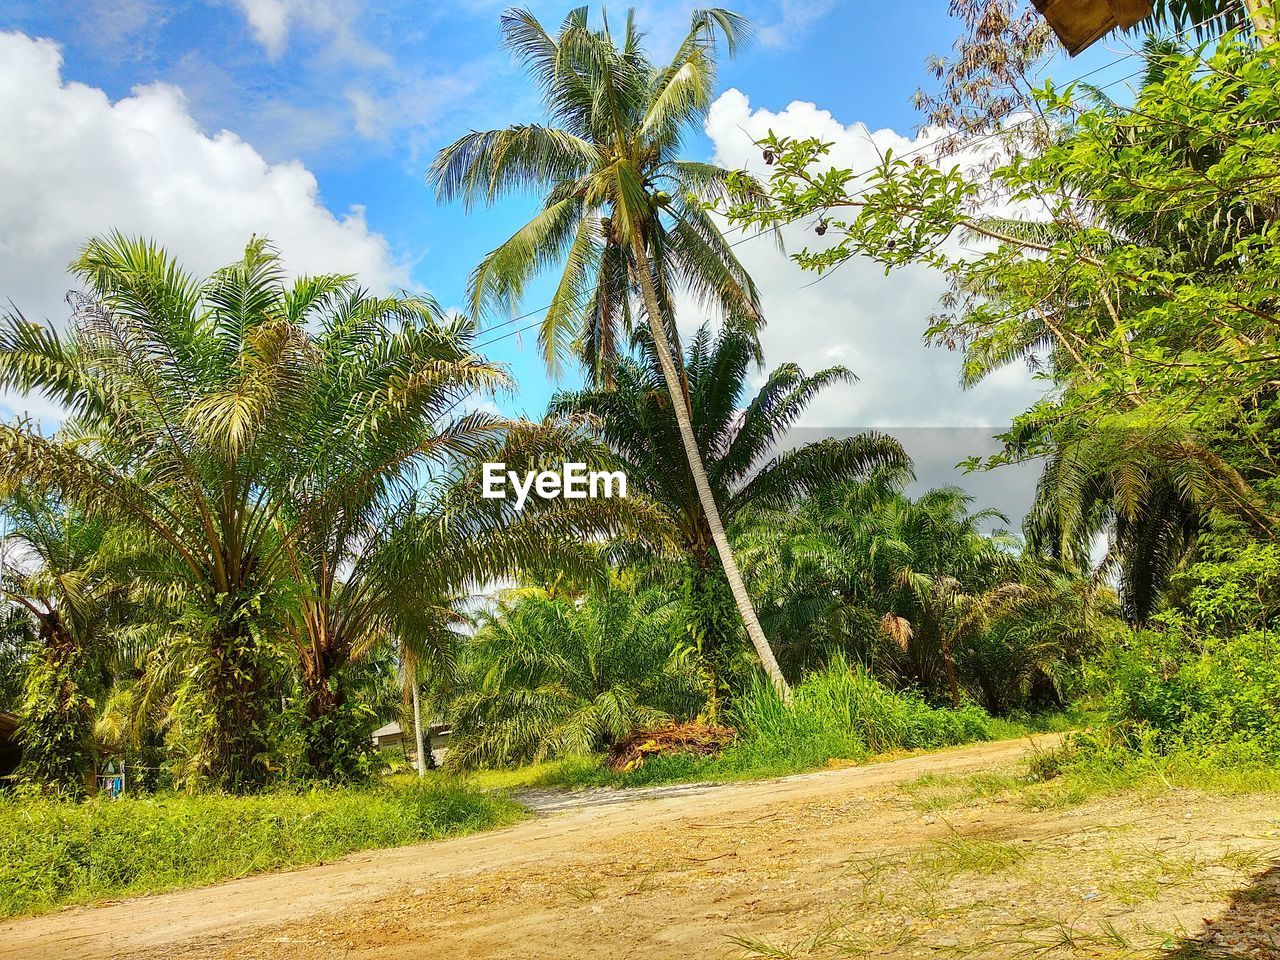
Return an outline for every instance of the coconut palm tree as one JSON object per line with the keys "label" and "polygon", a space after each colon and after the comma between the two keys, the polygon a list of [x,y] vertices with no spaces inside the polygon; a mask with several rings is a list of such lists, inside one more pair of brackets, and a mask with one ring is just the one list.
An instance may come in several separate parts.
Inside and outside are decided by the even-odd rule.
{"label": "coconut palm tree", "polygon": [[[910,467],[899,443],[886,435],[864,434],[844,439],[830,439],[785,449],[786,435],[822,389],[853,379],[848,370],[837,366],[808,375],[795,364],[784,364],[770,371],[763,385],[748,400],[748,379],[753,368],[753,340],[746,331],[726,326],[715,336],[705,325],[692,337],[684,363],[694,433],[699,449],[706,451],[705,471],[725,523],[732,527],[739,516],[750,511],[782,510],[810,493],[877,471],[903,475]],[[602,438],[624,464],[631,487],[656,505],[671,540],[690,561],[691,606],[709,668],[713,666],[725,638],[715,619],[722,582],[717,576],[716,541],[688,465],[676,442],[679,428],[652,341],[642,332],[638,338],[641,358],[619,358],[615,365],[613,388],[558,394],[549,405],[553,414],[589,414],[598,425]]]}
{"label": "coconut palm tree", "polygon": [[644,319],[675,415],[677,433],[709,532],[746,631],[767,674],[785,696],[788,687],[761,628],[724,528],[724,521],[695,436],[674,311],[674,298],[681,289],[720,311],[728,322],[753,331],[762,322],[756,289],[703,204],[723,195],[731,175],[714,165],[679,159],[682,136],[704,116],[712,101],[718,42],[732,55],[748,27],[740,16],[719,8],[694,12],[688,31],[668,65],[652,64],[630,14],[621,37],[589,26],[586,7],[571,12],[554,38],[527,10],[512,9],[501,18],[505,45],[523,62],[541,91],[550,122],[468,134],[442,150],[428,171],[441,199],[488,203],[513,190],[541,190],[545,196],[539,213],[478,265],[470,282],[473,313],[518,304],[535,274],[552,263],[563,264],[556,291],[538,333],[545,359],[554,370],[564,351],[576,347],[596,384],[609,385],[620,343],[632,329],[637,311]]}

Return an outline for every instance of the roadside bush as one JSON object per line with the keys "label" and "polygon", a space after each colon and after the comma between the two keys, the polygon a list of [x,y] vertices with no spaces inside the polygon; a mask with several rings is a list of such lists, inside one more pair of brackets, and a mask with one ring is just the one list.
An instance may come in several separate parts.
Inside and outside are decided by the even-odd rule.
{"label": "roadside bush", "polygon": [[1256,756],[1280,760],[1280,639],[1271,631],[1254,631],[1226,638],[1190,636],[1181,629],[1139,632],[1126,642],[1110,649],[1089,671],[1091,686],[1102,696],[1106,733],[1121,747],[1144,753],[1168,754],[1183,750],[1237,757]]}
{"label": "roadside bush", "polygon": [[933,748],[989,738],[988,715],[976,706],[967,705],[957,709],[931,707],[915,694],[887,689],[861,666],[851,666],[839,655],[825,669],[811,673],[795,688],[792,705],[785,704],[768,684],[756,681],[733,707],[732,717],[744,744],[762,755],[774,750],[813,757],[819,764],[833,757],[852,758],[899,749]]}
{"label": "roadside bush", "polygon": [[503,825],[521,818],[523,809],[501,794],[486,794],[449,780],[435,780],[360,790],[337,790],[243,796],[174,794],[147,798],[77,803],[19,796],[0,804],[0,916],[42,911],[61,904],[212,882],[281,867],[316,863],[354,851],[437,839]]}

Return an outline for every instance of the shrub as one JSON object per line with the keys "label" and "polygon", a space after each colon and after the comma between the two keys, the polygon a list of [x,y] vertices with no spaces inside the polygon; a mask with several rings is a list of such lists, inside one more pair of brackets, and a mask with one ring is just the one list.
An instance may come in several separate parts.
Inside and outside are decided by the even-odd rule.
{"label": "shrub", "polygon": [[1187,749],[1240,756],[1248,753],[1280,760],[1280,639],[1271,631],[1254,631],[1224,638],[1192,636],[1179,627],[1160,631],[1142,631],[1110,650],[1089,669],[1089,680],[1101,697],[1105,714],[1105,732],[1127,749],[1165,754]]}
{"label": "shrub", "polygon": [[20,914],[102,897],[206,883],[280,867],[314,863],[357,850],[431,840],[511,823],[522,815],[522,808],[502,795],[484,794],[450,780],[434,780],[359,790],[333,790],[234,797],[223,795],[170,795],[113,801],[98,799],[83,803],[19,798],[0,803],[0,915]]}
{"label": "shrub", "polygon": [[792,705],[785,705],[770,686],[755,681],[733,709],[733,719],[745,741],[763,741],[790,750],[815,750],[829,757],[855,757],[897,749],[933,748],[989,738],[988,715],[976,706],[967,705],[957,709],[931,707],[916,694],[889,690],[860,666],[851,666],[839,655],[823,670],[810,673],[795,690]]}

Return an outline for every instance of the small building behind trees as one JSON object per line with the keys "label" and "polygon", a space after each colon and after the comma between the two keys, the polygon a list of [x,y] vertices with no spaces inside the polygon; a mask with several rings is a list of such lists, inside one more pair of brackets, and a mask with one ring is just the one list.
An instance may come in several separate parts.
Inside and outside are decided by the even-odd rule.
{"label": "small building behind trees", "polygon": [[[416,761],[416,748],[412,729],[405,730],[398,721],[393,721],[373,731],[372,737],[375,748],[381,751],[399,751],[410,762]],[[441,721],[434,721],[425,732],[434,763],[439,764],[443,761],[447,748],[450,730],[447,724]]]}

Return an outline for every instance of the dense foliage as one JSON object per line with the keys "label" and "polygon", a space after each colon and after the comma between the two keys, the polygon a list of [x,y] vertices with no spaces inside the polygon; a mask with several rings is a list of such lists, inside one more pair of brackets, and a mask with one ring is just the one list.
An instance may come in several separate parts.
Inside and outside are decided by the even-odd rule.
{"label": "dense foliage", "polygon": [[[517,467],[553,457],[591,460],[597,448],[577,423],[553,420],[538,424],[458,408],[472,393],[507,385],[506,373],[471,350],[472,324],[446,316],[427,299],[374,297],[342,275],[287,280],[279,256],[261,240],[251,241],[242,260],[198,282],[153,244],[114,237],[89,242],[75,268],[90,290],[63,333],[12,314],[0,326],[0,382],[45,393],[71,412],[53,438],[26,421],[0,428],[0,469],[12,496],[6,593],[37,625],[24,705],[27,776],[65,788],[93,773],[92,723],[99,710],[111,749],[136,753],[162,736],[166,763],[177,780],[237,789],[256,788],[290,773],[333,781],[367,774],[371,731],[380,721],[376,657],[398,643],[422,656],[447,634],[453,597],[497,577],[537,568],[551,555],[571,569],[592,537],[614,532],[626,502],[554,503],[524,512],[480,495],[479,462],[493,458]],[[103,678],[89,668],[110,659],[115,667]]]}
{"label": "dense foliage", "polygon": [[[747,379],[753,375],[754,340],[732,326],[714,334],[704,325],[691,339],[684,363],[693,427],[723,520],[731,528],[752,511],[784,511],[812,492],[878,471],[897,476],[909,472],[909,461],[898,442],[887,436],[870,433],[785,448],[788,432],[824,388],[851,381],[851,373],[840,366],[807,374],[795,364],[784,364],[770,371],[751,396]],[[611,388],[560,394],[551,400],[552,413],[589,415],[598,422],[600,435],[626,470],[632,489],[651,500],[677,553],[678,572],[665,567],[663,577],[683,579],[688,623],[713,703],[722,695],[727,676],[743,674],[742,624],[735,614],[705,512],[680,449],[675,420],[649,338],[639,336],[640,356],[616,361]],[[633,561],[644,558],[634,550],[622,554]]]}
{"label": "dense foliage", "polygon": [[[1047,37],[1035,16],[1020,17],[1005,0],[963,0],[968,34],[934,71],[945,88],[920,100],[934,119],[960,126],[941,146],[953,155],[977,139],[994,141],[960,162],[889,154],[868,176],[830,164],[827,142],[770,135],[760,143],[770,173],[769,202],[762,205],[752,179],[725,211],[740,224],[768,225],[808,219],[826,239],[794,255],[802,266],[822,273],[857,255],[873,258],[889,269],[923,263],[946,274],[952,292],[924,331],[932,342],[963,352],[963,381],[972,385],[1013,364],[1026,364],[1046,386],[1043,399],[1013,421],[1002,452],[976,468],[1036,457],[1045,465],[1026,533],[1033,565],[1055,564],[1063,574],[1088,570],[1095,543],[1105,538],[1107,553],[1092,580],[1118,586],[1122,612],[1137,633],[1096,624],[1090,679],[1106,706],[1108,736],[1128,747],[1161,751],[1229,745],[1270,755],[1274,749],[1276,652],[1270,581],[1276,511],[1275,377],[1280,279],[1280,95],[1272,21],[1250,6],[1254,38],[1229,35],[1190,50],[1172,41],[1148,41],[1145,74],[1132,104],[1116,102],[1097,87],[1045,85],[1025,95]],[[1017,661],[1016,630],[987,630],[971,649],[986,664]],[[1156,15],[1185,24],[1194,5],[1204,32],[1225,15],[1214,5],[1164,4]],[[1068,612],[1085,595],[1070,586],[1047,608]],[[1015,578],[1023,590],[1042,578],[1024,560]],[[1034,619],[1056,633],[1068,619],[1042,613]]]}
{"label": "dense foliage", "polygon": [[1193,565],[1178,586],[1187,595],[1184,605],[1161,614],[1154,628],[1134,633],[1108,649],[1089,670],[1109,722],[1107,732],[1115,745],[1145,753],[1166,754],[1182,751],[1275,763],[1280,755],[1280,636],[1277,632],[1280,577],[1280,553],[1270,544]]}
{"label": "dense foliage", "polygon": [[489,766],[536,761],[571,754],[585,755],[607,747],[639,727],[653,727],[696,711],[699,699],[676,605],[655,591],[640,594],[618,583],[611,588],[578,597],[556,596],[537,589],[520,591],[515,598],[481,617],[479,628],[467,649],[465,668],[469,681],[453,707],[449,763],[456,767]]}
{"label": "dense foliage", "polygon": [[[1280,355],[1280,51],[1262,30],[1192,49],[1152,41],[1133,104],[1116,103],[1097,87],[1026,87],[1050,40],[1039,19],[1010,0],[955,0],[970,35],[933,71],[943,90],[920,96],[943,156],[888,156],[868,177],[831,165],[826,142],[771,136],[760,143],[767,179],[681,158],[682,139],[712,103],[717,48],[734,49],[747,25],[727,10],[698,11],[669,64],[652,62],[630,18],[619,36],[575,10],[553,36],[526,10],[503,16],[504,39],[542,92],[547,121],[466,135],[441,152],[429,172],[442,198],[487,203],[515,189],[536,189],[542,208],[472,275],[471,306],[477,316],[519,303],[541,268],[561,268],[539,337],[548,364],[581,361],[586,384],[556,395],[542,421],[501,417],[480,401],[511,386],[506,370],[477,353],[474,319],[446,313],[426,297],[374,295],[346,276],[291,277],[269,243],[254,238],[236,263],[195,279],[154,243],[115,236],[90,240],[72,268],[83,288],[68,326],[35,325],[15,312],[0,322],[0,387],[42,393],[68,411],[56,434],[24,420],[0,427],[0,487],[7,523],[0,647],[0,707],[20,712],[24,790],[83,794],[107,757],[138,764],[141,784],[249,791],[289,782],[363,781],[379,769],[370,731],[391,717],[451,723],[450,765],[467,769],[559,760],[607,780],[592,757],[639,731],[677,721],[733,724],[737,739],[717,758],[657,757],[624,781],[785,773],[835,760],[984,739],[1012,728],[996,718],[1092,696],[1104,720],[1088,741],[1102,754],[1160,756],[1180,752],[1272,762],[1280,755],[1278,480],[1276,360]],[[912,466],[898,442],[874,433],[798,446],[790,432],[820,391],[853,378],[843,367],[813,372],[760,353],[761,298],[717,226],[714,207],[745,228],[810,221],[824,241],[794,255],[802,267],[825,272],[854,257],[941,270],[951,287],[939,314],[921,322],[927,340],[958,351],[967,385],[1024,363],[1046,389],[1004,432],[1004,450],[975,469],[1035,457],[1044,467],[1023,535],[954,488],[911,491]],[[0,828],[21,911],[104,890],[142,889],[428,835],[505,816],[503,804],[462,793],[388,790],[270,800],[305,817],[274,820],[248,799],[69,806],[53,798],[0,808]],[[573,461],[627,472],[631,496],[615,501],[531,498],[523,509],[482,495],[483,463],[524,471]],[[232,818],[270,859],[196,857],[190,845]],[[675,308],[689,295],[716,316],[684,343]],[[151,863],[126,864],[114,855],[145,833],[158,852]],[[1155,15],[1182,20],[1196,4],[1169,3]]]}

